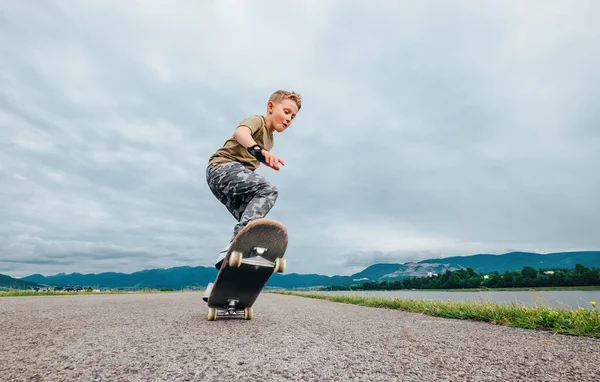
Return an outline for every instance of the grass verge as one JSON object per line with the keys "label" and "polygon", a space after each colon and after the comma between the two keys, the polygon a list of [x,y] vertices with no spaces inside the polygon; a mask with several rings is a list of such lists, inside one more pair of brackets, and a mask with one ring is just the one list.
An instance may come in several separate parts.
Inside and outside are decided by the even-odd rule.
{"label": "grass verge", "polygon": [[[412,291],[416,290],[422,292],[477,292],[488,291],[492,292],[501,291],[512,291],[510,292],[519,291],[577,291],[600,290],[600,286],[565,286],[561,287],[522,287],[500,288],[489,288],[485,287],[475,288],[445,289],[397,289],[393,291]],[[346,289],[342,288],[335,291],[358,291],[365,292],[388,291],[391,289],[382,290],[370,289],[350,288]],[[325,289],[319,289],[325,291],[329,291],[325,286]],[[313,290],[319,290],[318,288]]]}
{"label": "grass verge", "polygon": [[163,293],[172,293],[177,292],[172,290],[164,291],[152,289],[152,290],[143,289],[145,290],[129,291],[105,291],[97,292],[79,291],[75,292],[55,291],[50,291],[38,292],[26,290],[0,291],[0,297],[12,297],[35,296],[55,296],[78,295],[91,295],[114,294],[140,294]]}
{"label": "grass verge", "polygon": [[529,329],[547,330],[553,333],[577,336],[600,338],[600,313],[596,308],[596,302],[590,302],[590,309],[580,308],[576,310],[567,310],[538,307],[531,307],[513,303],[509,304],[468,302],[437,301],[422,299],[386,298],[355,296],[341,296],[299,292],[283,291],[277,291],[273,293],[319,299],[342,303],[381,308],[395,309],[425,314],[439,317],[482,321],[494,324]]}
{"label": "grass verge", "polygon": [[0,291],[0,297],[11,297],[34,296],[54,296],[77,295],[86,295],[109,294],[119,294],[130,293],[128,292],[117,291],[95,292],[88,292],[84,291],[78,292],[52,291],[37,292],[28,290],[16,290],[12,291]]}

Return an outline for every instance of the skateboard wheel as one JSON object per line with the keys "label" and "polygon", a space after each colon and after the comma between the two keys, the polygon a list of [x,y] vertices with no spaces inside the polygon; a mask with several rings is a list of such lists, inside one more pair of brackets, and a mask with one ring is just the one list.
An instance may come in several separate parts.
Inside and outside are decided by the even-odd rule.
{"label": "skateboard wheel", "polygon": [[216,320],[217,313],[216,308],[212,307],[210,307],[208,313],[208,317],[207,317],[209,321],[212,321]]}
{"label": "skateboard wheel", "polygon": [[242,261],[243,255],[241,252],[237,251],[233,251],[230,255],[229,262],[229,266],[232,267],[238,267],[241,265]]}
{"label": "skateboard wheel", "polygon": [[286,265],[286,260],[282,258],[276,258],[275,260],[275,264],[274,271],[279,273],[283,273],[285,271]]}
{"label": "skateboard wheel", "polygon": [[244,319],[247,320],[251,320],[253,317],[253,308],[251,307],[249,307],[244,309]]}

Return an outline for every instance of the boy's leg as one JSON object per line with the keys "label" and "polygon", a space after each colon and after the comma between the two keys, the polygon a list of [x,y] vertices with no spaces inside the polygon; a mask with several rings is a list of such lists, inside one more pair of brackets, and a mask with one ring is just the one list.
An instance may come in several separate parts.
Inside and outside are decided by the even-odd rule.
{"label": "boy's leg", "polygon": [[241,202],[236,211],[236,215],[239,214],[238,223],[235,227],[230,241],[232,241],[242,228],[243,228],[250,222],[259,218],[265,217],[275,204],[278,194],[278,190],[261,176],[249,170],[245,169],[249,173],[242,183],[239,183],[238,193],[243,196]]}
{"label": "boy's leg", "polygon": [[[226,207],[231,214],[235,217],[238,222],[233,231],[230,241],[231,242],[243,227],[253,220],[266,216],[275,203],[278,195],[278,190],[263,177],[248,169],[239,163],[233,162],[222,164],[218,169],[211,165],[207,169],[207,182],[212,192]],[[220,269],[220,263],[228,249],[226,247],[219,255],[216,266]]]}

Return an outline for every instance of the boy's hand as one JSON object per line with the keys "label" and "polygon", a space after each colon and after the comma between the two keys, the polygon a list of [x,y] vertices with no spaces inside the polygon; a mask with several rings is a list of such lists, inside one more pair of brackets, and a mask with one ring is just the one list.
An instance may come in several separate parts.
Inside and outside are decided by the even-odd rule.
{"label": "boy's hand", "polygon": [[262,153],[265,158],[265,162],[264,163],[268,166],[277,171],[280,169],[279,164],[280,163],[285,166],[285,164],[283,160],[268,151],[264,149],[263,148]]}
{"label": "boy's hand", "polygon": [[261,162],[274,169],[279,171],[279,163],[285,165],[284,161],[280,158],[271,153],[265,149],[264,149],[258,145],[254,145],[247,149],[249,153]]}

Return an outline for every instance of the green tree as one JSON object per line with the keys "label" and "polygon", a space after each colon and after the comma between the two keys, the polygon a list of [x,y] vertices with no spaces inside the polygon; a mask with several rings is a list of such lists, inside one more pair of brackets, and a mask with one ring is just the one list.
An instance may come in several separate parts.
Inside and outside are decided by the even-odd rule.
{"label": "green tree", "polygon": [[577,263],[575,267],[575,273],[578,274],[584,274],[588,272],[589,270],[589,269],[581,264]]}
{"label": "green tree", "polygon": [[460,287],[460,280],[459,276],[457,272],[453,272],[448,280],[443,286],[444,289],[455,289]]}
{"label": "green tree", "polygon": [[443,285],[447,283],[450,278],[452,274],[452,271],[448,270],[447,269],[445,273],[444,271],[444,275],[443,273],[441,279],[441,284]]}
{"label": "green tree", "polygon": [[472,278],[474,277],[478,277],[479,275],[474,269],[469,267],[466,271],[468,276],[468,277]]}
{"label": "green tree", "polygon": [[529,266],[525,266],[522,271],[522,274],[523,278],[528,279],[533,279],[537,277],[537,272],[534,268]]}

